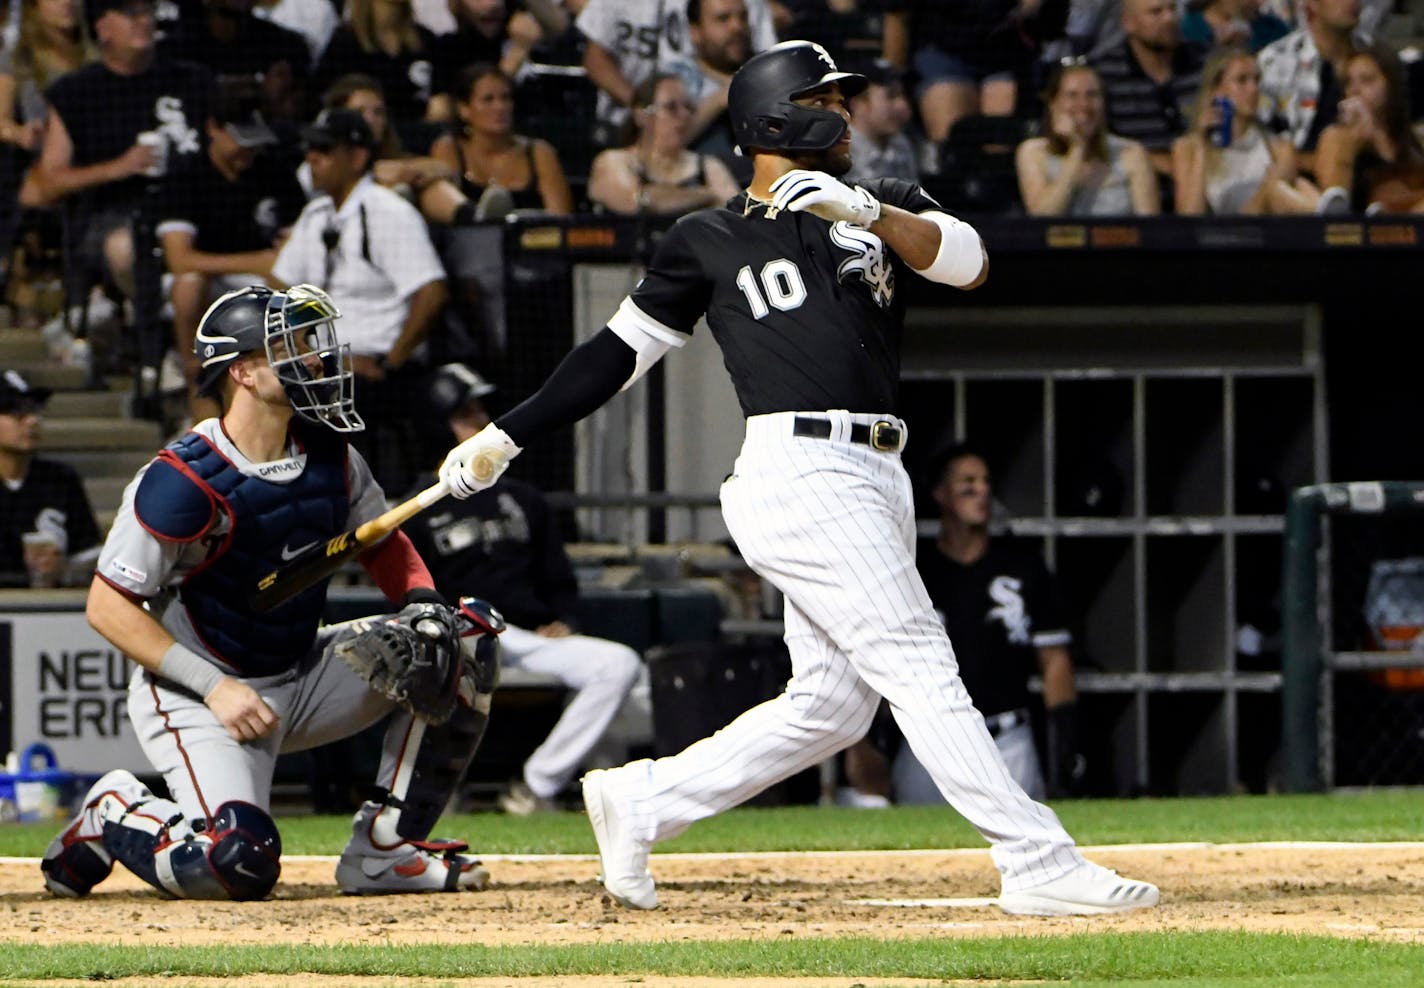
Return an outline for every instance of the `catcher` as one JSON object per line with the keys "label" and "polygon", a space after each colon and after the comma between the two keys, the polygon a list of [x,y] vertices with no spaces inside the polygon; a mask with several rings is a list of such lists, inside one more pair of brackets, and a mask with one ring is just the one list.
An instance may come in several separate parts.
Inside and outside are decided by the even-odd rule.
{"label": "catcher", "polygon": [[166,895],[178,898],[247,900],[264,898],[279,879],[281,840],[268,808],[276,757],[350,736],[391,715],[377,778],[384,797],[361,805],[335,875],[347,894],[438,892],[483,888],[489,876],[461,841],[430,839],[431,831],[474,756],[484,730],[498,671],[498,615],[471,597],[456,612],[434,592],[431,577],[404,535],[399,532],[362,554],[360,561],[399,613],[319,628],[327,581],[262,614],[247,604],[247,591],[265,570],[384,511],[384,497],[364,461],[343,436],[363,427],[353,410],[349,350],[336,338],[337,309],[322,291],[299,285],[280,293],[254,286],[226,294],[207,310],[195,335],[201,390],[223,402],[223,417],[204,421],[163,449],[129,483],[91,586],[87,608],[89,623],[138,665],[129,688],[128,711],[137,738],[174,798],[158,798],[127,770],[111,771],[90,788],[81,812],[48,847],[41,865],[46,887],[58,896],[85,896],[119,862]]}

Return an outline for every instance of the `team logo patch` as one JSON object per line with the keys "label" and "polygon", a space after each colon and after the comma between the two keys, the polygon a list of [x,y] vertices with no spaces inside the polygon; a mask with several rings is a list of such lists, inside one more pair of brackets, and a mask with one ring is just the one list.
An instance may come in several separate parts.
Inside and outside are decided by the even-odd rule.
{"label": "team logo patch", "polygon": [[879,237],[867,230],[853,226],[843,221],[836,221],[830,228],[830,239],[838,247],[849,252],[852,256],[842,261],[837,270],[837,277],[843,284],[856,275],[865,283],[877,305],[886,309],[894,299],[894,280],[893,269],[886,255],[883,242]]}

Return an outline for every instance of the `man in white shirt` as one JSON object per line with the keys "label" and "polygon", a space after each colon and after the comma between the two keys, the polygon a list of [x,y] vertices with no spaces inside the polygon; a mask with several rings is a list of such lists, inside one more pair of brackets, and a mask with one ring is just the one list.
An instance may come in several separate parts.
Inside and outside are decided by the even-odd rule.
{"label": "man in white shirt", "polygon": [[[667,71],[680,60],[694,59],[687,25],[686,0],[587,0],[574,25],[588,41],[583,61],[589,77],[600,89],[596,112],[597,121],[612,133],[626,121],[635,86],[659,70]],[[771,47],[777,40],[768,0],[746,0],[746,10],[751,33],[751,48],[754,53]]]}
{"label": "man in white shirt", "polygon": [[413,445],[402,435],[411,413],[409,403],[425,371],[424,344],[449,298],[445,273],[420,213],[402,197],[376,183],[370,175],[375,139],[364,117],[356,110],[330,109],[302,132],[316,195],[303,210],[273,266],[270,280],[279,288],[300,283],[316,284],[332,297],[342,312],[343,339],[351,345],[358,411],[368,424],[364,442],[357,440],[384,489],[406,490],[420,466],[408,456]]}
{"label": "man in white shirt", "polygon": [[1260,97],[1262,119],[1286,133],[1301,154],[1302,167],[1313,167],[1313,155],[1321,130],[1335,120],[1338,101],[1344,95],[1343,66],[1358,44],[1365,40],[1360,36],[1361,0],[1304,0],[1304,21],[1296,30],[1261,50],[1256,59],[1261,71]]}

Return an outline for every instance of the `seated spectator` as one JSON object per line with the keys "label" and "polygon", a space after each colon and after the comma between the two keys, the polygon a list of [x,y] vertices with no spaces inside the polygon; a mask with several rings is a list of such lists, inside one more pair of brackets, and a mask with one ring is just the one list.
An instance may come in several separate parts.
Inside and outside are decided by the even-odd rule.
{"label": "seated spectator", "polygon": [[208,68],[221,87],[232,86],[239,92],[248,87],[262,95],[262,111],[272,120],[299,122],[306,118],[306,95],[311,68],[308,45],[299,34],[253,15],[254,0],[203,0],[202,9],[181,17],[163,39],[159,48],[168,57],[196,62]]}
{"label": "seated spectator", "polygon": [[522,0],[523,9],[511,12],[505,0],[447,0],[455,28],[447,33],[437,33],[432,49],[434,93],[428,115],[431,120],[449,121],[455,119],[450,99],[459,70],[471,64],[486,63],[497,65],[510,78],[516,78],[535,45],[544,39],[564,34],[571,22],[569,14],[556,0]]}
{"label": "seated spectator", "polygon": [[14,369],[0,373],[0,575],[0,585],[12,587],[50,587],[89,584],[100,543],[100,531],[78,473],[68,465],[35,455],[44,407],[51,393],[48,389],[32,388]]}
{"label": "seated spectator", "polygon": [[1360,19],[1360,0],[1303,0],[1304,21],[1296,30],[1261,50],[1257,57],[1262,73],[1261,115],[1272,129],[1286,132],[1297,149],[1302,170],[1314,174],[1314,155],[1322,130],[1333,121],[1343,93],[1341,83],[1346,63],[1357,47],[1356,33]]}
{"label": "seated spectator", "polygon": [[[583,63],[589,78],[600,90],[596,110],[599,146],[613,146],[628,120],[636,87],[654,74],[691,57],[685,0],[586,0],[574,23],[585,40]],[[769,0],[745,0],[754,54],[778,42]]]}
{"label": "seated spectator", "polygon": [[1206,0],[1196,5],[1191,6],[1181,20],[1181,34],[1184,41],[1208,48],[1244,46],[1253,54],[1289,33],[1291,27],[1278,17],[1262,8],[1261,0]]}
{"label": "seated spectator", "polygon": [[[514,89],[512,80],[495,65],[471,65],[459,73],[453,95],[460,126],[459,134],[440,136],[431,149],[431,156],[458,177],[459,189],[475,207],[475,219],[497,218],[498,209],[534,210],[564,216],[573,210],[572,194],[553,146],[544,140],[514,133]],[[492,205],[498,198],[504,204],[497,208]]]}
{"label": "seated spectator", "polygon": [[207,125],[207,152],[204,158],[174,174],[156,211],[156,231],[172,280],[170,295],[173,313],[174,346],[183,366],[188,389],[189,419],[197,422],[220,413],[215,401],[198,395],[199,360],[192,342],[202,315],[219,296],[264,280],[277,256],[277,251],[305,204],[305,197],[285,157],[270,152],[278,139],[259,114],[233,100],[220,100]]}
{"label": "seated spectator", "polygon": [[47,111],[44,93],[48,86],[59,77],[98,59],[98,52],[84,30],[77,0],[23,0],[17,39],[13,47],[0,48],[0,143],[11,145],[25,152],[26,158],[39,147]]}
{"label": "seated spectator", "polygon": [[715,157],[697,154],[687,149],[687,134],[694,107],[679,76],[658,73],[638,86],[632,120],[636,132],[625,147],[602,151],[594,158],[589,179],[589,199],[597,206],[622,215],[674,216],[722,203],[738,194],[739,187],[726,167]]}
{"label": "seated spectator", "polygon": [[359,73],[353,73],[336,80],[323,96],[323,106],[328,109],[343,108],[359,111],[371,128],[376,140],[376,157],[372,173],[378,183],[397,192],[415,204],[428,221],[438,224],[473,222],[475,208],[458,186],[458,174],[442,161],[428,154],[418,155],[405,150],[390,119],[382,87],[375,78]]}
{"label": "seated spectator", "polygon": [[936,146],[944,141],[956,120],[971,115],[1011,116],[1015,111],[1018,78],[1032,61],[1032,53],[1012,26],[1018,0],[966,0],[956,3],[944,3],[939,0],[886,0],[884,7],[884,57],[897,66],[915,71],[919,115],[927,138]]}
{"label": "seated spectator", "polygon": [[7,204],[0,211],[0,271],[7,271],[7,261],[21,223],[21,211],[14,206],[21,197],[20,184],[40,146],[47,110],[44,91],[56,78],[95,60],[99,55],[84,29],[77,0],[25,0],[16,7],[19,21],[14,45],[0,45],[0,202]]}
{"label": "seated spectator", "polygon": [[342,342],[351,348],[357,410],[367,427],[351,436],[384,490],[406,490],[420,467],[412,453],[411,404],[424,378],[424,344],[440,318],[448,296],[445,273],[420,213],[406,199],[376,183],[371,175],[375,138],[363,115],[353,109],[324,110],[302,135],[317,197],[307,203],[274,262],[269,280],[277,288],[303,283],[316,285],[338,300],[342,315]]}
{"label": "seated spectator", "polygon": [[253,13],[258,17],[300,35],[308,47],[308,65],[313,68],[318,64],[333,34],[340,23],[340,17],[335,6],[327,0],[257,0]]}
{"label": "seated spectator", "polygon": [[[106,278],[131,299],[134,294],[134,253],[131,223],[144,194],[169,169],[177,170],[200,157],[213,93],[212,77],[201,65],[164,59],[156,53],[154,10],[151,0],[92,0],[89,24],[96,37],[101,58],[57,79],[46,93],[50,110],[39,157],[24,187],[24,205],[49,206],[80,195],[76,217],[79,224],[74,262],[66,273],[71,283],[70,298]],[[145,367],[156,367],[160,353],[141,355]]]}
{"label": "seated spectator", "polygon": [[1123,0],[1121,19],[1126,37],[1123,43],[1092,61],[1102,81],[1107,111],[1107,128],[1114,134],[1133,140],[1145,147],[1158,174],[1171,176],[1171,143],[1186,131],[1190,110],[1199,90],[1205,52],[1196,45],[1181,42],[1175,0]]}
{"label": "seated spectator", "polygon": [[[1191,130],[1174,143],[1173,153],[1176,212],[1182,215],[1247,215],[1307,213],[1313,211],[1320,197],[1307,183],[1297,184],[1295,152],[1288,138],[1270,133],[1253,114],[1259,103],[1259,68],[1250,51],[1243,47],[1229,47],[1215,53],[1207,64]],[[1224,127],[1229,127],[1230,141],[1223,143]],[[1227,111],[1218,104],[1227,100]]]}
{"label": "seated spectator", "polygon": [[335,31],[316,71],[316,90],[323,93],[339,77],[352,73],[360,73],[374,77],[381,83],[392,120],[397,122],[416,121],[426,118],[434,91],[432,57],[435,36],[414,22],[409,0],[346,0],[346,21]]}
{"label": "seated spectator", "polygon": [[918,183],[919,177],[916,164],[914,145],[904,130],[913,114],[903,84],[903,72],[886,60],[877,59],[862,70],[869,81],[867,89],[850,99],[852,147],[852,166],[843,179],[850,184],[862,183],[873,178],[899,178]]}
{"label": "seated spectator", "polygon": [[[555,677],[573,693],[556,724],[524,764],[521,777],[511,782],[498,801],[506,812],[522,816],[551,809],[597,745],[642,673],[643,665],[635,650],[618,643],[577,633],[578,584],[551,509],[538,488],[506,476],[493,487],[464,500],[450,500],[437,512],[424,512],[403,527],[433,575],[436,589],[452,601],[471,594],[493,603],[509,625],[500,638],[502,666]],[[435,420],[446,422],[456,444],[474,435],[491,422],[483,401],[496,389],[462,364],[441,366],[427,388]]]}
{"label": "seated spectator", "polygon": [[1085,64],[1069,64],[1052,76],[1042,98],[1045,105],[1043,136],[1027,139],[1016,150],[1015,163],[1022,200],[1029,216],[1087,216],[1154,215],[1160,212],[1160,190],[1147,153],[1140,143],[1117,136],[1107,130],[1101,79],[1093,68]]}
{"label": "seated spectator", "polygon": [[1316,159],[1318,183],[1330,200],[1347,201],[1352,212],[1424,213],[1424,148],[1411,125],[1403,70],[1397,55],[1383,45],[1366,48],[1347,59],[1344,77],[1345,96],[1338,109],[1338,118],[1321,133]]}
{"label": "seated spectator", "polygon": [[686,14],[690,36],[690,57],[674,60],[666,70],[681,77],[696,108],[689,126],[689,146],[696,152],[715,156],[724,163],[742,186],[751,180],[751,157],[736,155],[736,144],[727,110],[727,92],[732,74],[747,61],[751,53],[751,35],[745,0],[687,0]]}

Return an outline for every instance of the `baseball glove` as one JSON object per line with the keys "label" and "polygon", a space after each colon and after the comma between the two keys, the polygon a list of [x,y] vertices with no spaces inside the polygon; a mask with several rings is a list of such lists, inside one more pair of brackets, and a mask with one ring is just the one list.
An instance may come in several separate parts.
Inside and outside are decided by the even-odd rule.
{"label": "baseball glove", "polygon": [[457,622],[453,611],[446,605],[427,598],[408,603],[397,615],[361,622],[356,633],[337,644],[333,651],[350,666],[376,691],[422,720],[435,725],[448,721],[456,707],[462,662]]}

